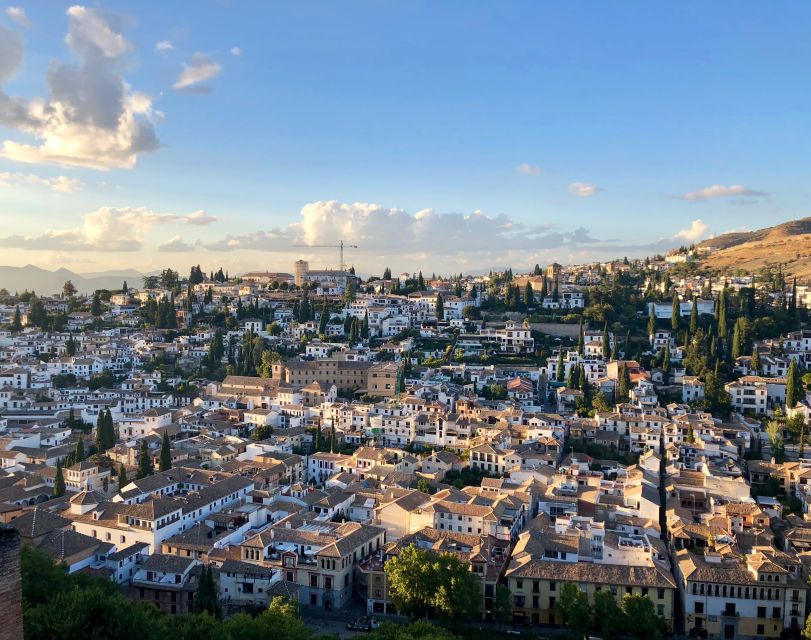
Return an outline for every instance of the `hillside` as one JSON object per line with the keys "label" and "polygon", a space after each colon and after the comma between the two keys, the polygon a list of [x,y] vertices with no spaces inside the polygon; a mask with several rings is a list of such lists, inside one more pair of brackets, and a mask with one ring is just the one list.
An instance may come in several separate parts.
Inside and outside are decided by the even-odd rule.
{"label": "hillside", "polygon": [[136,287],[140,286],[144,274],[134,270],[102,272],[87,274],[79,274],[63,268],[54,271],[50,271],[31,265],[22,267],[0,266],[0,288],[4,288],[12,293],[25,290],[34,291],[43,295],[60,293],[65,281],[71,280],[80,293],[91,293],[97,289],[116,289],[120,288],[124,280],[128,280],[129,284]]}
{"label": "hillside", "polygon": [[733,272],[740,269],[748,272],[756,271],[768,264],[782,264],[787,275],[794,276],[803,281],[811,281],[811,216],[754,231],[729,233],[702,242],[698,247],[709,247],[715,251],[702,260],[702,268],[714,272]]}

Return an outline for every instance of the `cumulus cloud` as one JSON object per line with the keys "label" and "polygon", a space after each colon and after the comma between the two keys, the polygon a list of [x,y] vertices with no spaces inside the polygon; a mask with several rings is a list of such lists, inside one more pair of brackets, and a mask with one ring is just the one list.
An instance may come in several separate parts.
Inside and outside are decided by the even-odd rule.
{"label": "cumulus cloud", "polygon": [[198,210],[182,218],[186,221],[186,223],[193,225],[205,226],[217,221],[218,219],[202,210]]}
{"label": "cumulus cloud", "polygon": [[231,56],[232,55],[236,57],[240,57],[242,55],[242,51],[240,47],[236,46],[235,46],[230,49]]}
{"label": "cumulus cloud", "polygon": [[216,62],[205,54],[199,52],[194,54],[190,61],[183,64],[183,69],[173,87],[176,90],[202,93],[210,91],[210,88],[200,84],[215,77],[219,74],[222,68],[220,64]]}
{"label": "cumulus cloud", "polygon": [[158,246],[158,250],[162,252],[189,252],[195,250],[199,244],[186,242],[181,236],[175,236]]}
{"label": "cumulus cloud", "polygon": [[568,190],[574,195],[581,197],[589,197],[594,195],[603,190],[595,184],[582,182],[574,182],[569,185]]}
{"label": "cumulus cloud", "polygon": [[528,225],[516,222],[504,214],[491,215],[481,211],[470,213],[440,213],[432,209],[425,209],[412,213],[371,203],[345,203],[337,201],[321,201],[306,204],[301,210],[299,220],[285,227],[228,236],[203,246],[210,251],[244,251],[248,250],[311,255],[324,264],[337,263],[337,254],[320,248],[308,250],[307,246],[326,244],[333,245],[340,237],[349,244],[359,245],[347,252],[347,260],[360,253],[368,260],[394,256],[407,256],[421,260],[438,257],[459,262],[465,255],[483,262],[514,252],[526,255],[553,249],[571,249],[596,243],[585,228],[559,232],[549,225]]}
{"label": "cumulus cloud", "polygon": [[0,148],[0,156],[26,163],[51,163],[105,170],[112,168],[133,168],[140,153],[151,151],[159,147],[154,128],[157,115],[152,109],[152,101],[149,96],[131,90],[121,75],[121,59],[132,48],[115,17],[93,8],[72,5],[67,11],[69,27],[64,41],[78,59],[78,64],[53,62],[45,78],[50,91],[47,98],[28,99],[10,96],[2,91],[2,85],[21,67],[23,56],[22,41],[5,28],[0,32],[0,125],[31,135],[36,142],[27,144],[6,139]]}
{"label": "cumulus cloud", "polygon": [[84,188],[84,183],[80,180],[64,176],[58,176],[50,178],[46,178],[36,175],[17,172],[0,172],[0,188],[7,188],[29,186],[46,188],[59,193],[72,193],[80,190]]}
{"label": "cumulus cloud", "polygon": [[681,197],[686,200],[695,201],[706,200],[729,197],[746,198],[753,198],[769,195],[765,192],[753,190],[742,185],[731,185],[727,186],[719,185],[712,185],[712,186],[696,191],[686,193]]}
{"label": "cumulus cloud", "polygon": [[16,23],[26,28],[31,28],[32,24],[22,7],[10,6],[5,11],[7,16]]}
{"label": "cumulus cloud", "polygon": [[685,240],[689,242],[695,242],[703,239],[707,237],[710,228],[700,219],[692,220],[691,226],[689,228],[679,231],[675,236],[675,238]]}
{"label": "cumulus cloud", "polygon": [[170,41],[166,40],[158,41],[155,46],[155,50],[161,53],[165,53],[174,49],[174,45]]}
{"label": "cumulus cloud", "polygon": [[76,251],[106,251],[117,252],[136,251],[141,248],[148,233],[158,225],[184,224],[189,216],[156,212],[144,207],[135,208],[129,207],[104,207],[83,215],[81,226],[58,230],[49,229],[39,235],[33,236],[12,235],[0,239],[0,247],[37,250]]}
{"label": "cumulus cloud", "polygon": [[516,171],[519,173],[525,175],[540,175],[542,171],[541,167],[533,165],[526,163],[522,163],[516,166]]}

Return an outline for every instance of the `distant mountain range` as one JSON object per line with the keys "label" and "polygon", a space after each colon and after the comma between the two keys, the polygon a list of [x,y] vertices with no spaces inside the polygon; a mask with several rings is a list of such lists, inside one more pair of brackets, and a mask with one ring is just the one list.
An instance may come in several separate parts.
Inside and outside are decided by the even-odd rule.
{"label": "distant mountain range", "polygon": [[709,247],[716,250],[701,262],[703,267],[714,272],[728,272],[740,269],[749,272],[756,271],[767,264],[780,264],[787,275],[794,276],[803,281],[811,281],[811,216],[750,232],[738,232],[728,233],[702,242],[699,246]]}
{"label": "distant mountain range", "polygon": [[141,287],[143,275],[149,275],[133,270],[116,270],[83,274],[79,274],[65,268],[61,268],[55,271],[50,271],[31,265],[22,267],[0,266],[0,287],[5,289],[12,293],[27,290],[36,292],[42,295],[48,295],[61,293],[64,283],[70,279],[79,293],[91,293],[98,289],[120,289],[125,279],[131,287]]}

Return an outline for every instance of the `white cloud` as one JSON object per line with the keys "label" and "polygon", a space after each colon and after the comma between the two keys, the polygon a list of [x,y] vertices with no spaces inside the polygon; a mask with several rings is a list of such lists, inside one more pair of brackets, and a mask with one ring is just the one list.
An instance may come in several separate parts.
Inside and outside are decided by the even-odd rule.
{"label": "white cloud", "polygon": [[196,249],[199,243],[189,243],[183,240],[181,236],[175,236],[158,246],[158,251],[165,252],[189,252]]}
{"label": "white cloud", "polygon": [[10,6],[5,11],[8,17],[20,25],[26,28],[31,28],[32,24],[22,7]]}
{"label": "white cloud", "polygon": [[[30,163],[51,163],[105,170],[115,167],[132,169],[140,153],[156,149],[159,145],[153,128],[158,116],[152,110],[152,101],[149,96],[133,91],[121,76],[121,59],[132,47],[125,39],[115,18],[92,8],[73,6],[67,10],[69,26],[65,42],[79,60],[79,64],[54,62],[49,68],[46,78],[50,95],[46,98],[29,99],[8,96],[0,88],[0,125],[28,134],[36,140],[34,144],[5,140],[0,148],[0,155],[16,161]],[[7,34],[0,30],[0,87],[22,64],[22,42],[9,39]]]}
{"label": "white cloud", "polygon": [[221,72],[222,66],[203,53],[198,52],[193,56],[191,60],[183,65],[183,69],[173,87],[173,89],[192,92],[209,92],[209,88],[200,84],[215,77]]}
{"label": "white cloud", "polygon": [[214,216],[208,214],[202,210],[198,210],[184,217],[184,220],[189,224],[203,226],[216,222],[218,219]]}
{"label": "white cloud", "polygon": [[174,46],[170,41],[166,40],[158,41],[155,46],[155,50],[161,53],[165,53],[169,51],[174,50]]}
{"label": "white cloud", "polygon": [[72,193],[80,190],[84,188],[84,183],[80,180],[61,175],[51,178],[45,178],[36,175],[17,172],[0,172],[0,188],[7,188],[25,186],[43,187],[59,193]]}
{"label": "white cloud", "polygon": [[754,198],[768,195],[767,193],[753,190],[742,185],[731,185],[727,186],[719,185],[714,185],[697,191],[685,193],[681,198],[692,201],[713,199],[729,197]]}
{"label": "white cloud", "polygon": [[231,56],[232,55],[236,57],[240,57],[242,55],[242,51],[240,47],[236,46],[235,46],[230,49]]}
{"label": "white cloud", "polygon": [[582,182],[574,182],[569,185],[568,190],[574,195],[581,197],[589,197],[594,195],[603,190],[595,184]]}
{"label": "white cloud", "polygon": [[691,242],[696,242],[707,237],[710,228],[700,219],[692,220],[691,226],[687,229],[679,231],[675,236],[675,238]]}
{"label": "white cloud", "polygon": [[543,172],[540,166],[533,165],[526,163],[522,163],[516,166],[516,171],[519,173],[525,175],[539,175]]}
{"label": "white cloud", "polygon": [[347,260],[352,260],[352,256],[362,256],[364,260],[385,259],[390,256],[410,256],[415,260],[425,261],[436,255],[459,262],[469,255],[485,261],[514,252],[526,254],[557,248],[575,248],[596,242],[583,227],[572,231],[556,231],[550,226],[531,226],[516,222],[504,214],[490,215],[478,210],[469,214],[436,212],[432,209],[424,209],[413,214],[371,203],[344,203],[336,201],[320,201],[307,204],[301,209],[298,221],[286,227],[228,236],[204,246],[211,251],[268,251],[311,255],[323,264],[337,264],[337,252],[320,249],[294,248],[294,245],[332,245],[342,238],[346,243],[359,245],[347,251]]}
{"label": "white cloud", "polygon": [[186,223],[189,216],[155,212],[145,207],[105,207],[83,215],[81,226],[65,229],[49,229],[36,236],[25,236],[17,235],[0,238],[0,247],[34,250],[77,251],[104,251],[117,252],[136,251],[141,248],[148,233],[158,225],[177,224]]}

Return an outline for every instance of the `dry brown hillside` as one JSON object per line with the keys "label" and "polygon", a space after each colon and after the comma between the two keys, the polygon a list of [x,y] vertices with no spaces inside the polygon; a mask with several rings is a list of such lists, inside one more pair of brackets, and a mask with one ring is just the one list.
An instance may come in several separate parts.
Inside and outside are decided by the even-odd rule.
{"label": "dry brown hillside", "polygon": [[702,267],[713,272],[756,271],[768,264],[782,264],[785,273],[789,276],[796,276],[799,280],[811,282],[811,216],[751,232],[728,233],[703,242],[699,246],[710,247],[715,251],[702,261]]}

